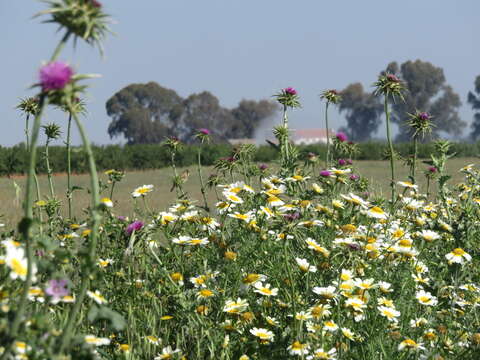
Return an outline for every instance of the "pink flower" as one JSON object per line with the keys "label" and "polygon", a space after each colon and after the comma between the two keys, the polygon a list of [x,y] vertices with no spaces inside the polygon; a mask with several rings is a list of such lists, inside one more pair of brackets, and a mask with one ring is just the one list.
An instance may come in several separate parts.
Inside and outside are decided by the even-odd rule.
{"label": "pink flower", "polygon": [[340,142],[344,142],[348,139],[346,134],[342,132],[338,132],[336,135],[336,137]]}
{"label": "pink flower", "polygon": [[347,163],[348,162],[344,159],[340,159],[339,158],[338,163],[340,166],[345,166]]}
{"label": "pink flower", "polygon": [[422,112],[418,114],[418,118],[421,120],[425,121],[429,120],[431,116],[426,112]]}
{"label": "pink flower", "polygon": [[400,82],[400,80],[396,75],[392,74],[387,74],[386,77],[389,81],[396,82]]}
{"label": "pink flower", "polygon": [[53,298],[54,302],[65,296],[69,295],[69,291],[67,287],[67,281],[64,279],[54,279],[49,281],[49,286],[45,289],[45,293]]}
{"label": "pink flower", "polygon": [[430,173],[435,173],[437,172],[437,168],[433,166],[431,167],[429,167],[428,170]]}
{"label": "pink flower", "polygon": [[138,231],[142,229],[144,224],[142,221],[138,221],[138,220],[133,222],[127,226],[126,231],[127,235],[131,235],[133,231]]}
{"label": "pink flower", "polygon": [[50,63],[43,66],[40,70],[40,81],[43,91],[58,90],[62,90],[71,79],[74,73],[70,66],[65,63],[59,61],[55,61]]}
{"label": "pink flower", "polygon": [[285,94],[292,95],[297,95],[297,91],[292,87],[288,87],[284,89],[283,89],[285,93]]}
{"label": "pink flower", "polygon": [[326,170],[322,170],[320,173],[320,176],[325,177],[330,177],[331,175],[330,171]]}
{"label": "pink flower", "polygon": [[198,132],[202,135],[210,135],[211,132],[209,132],[211,131],[205,128],[201,128],[197,130],[199,131]]}

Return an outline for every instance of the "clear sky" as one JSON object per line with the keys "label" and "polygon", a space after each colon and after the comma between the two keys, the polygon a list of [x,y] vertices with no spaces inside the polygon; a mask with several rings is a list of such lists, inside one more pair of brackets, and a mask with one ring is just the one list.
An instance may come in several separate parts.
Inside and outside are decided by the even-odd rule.
{"label": "clear sky", "polygon": [[[106,57],[102,60],[97,52],[82,43],[64,52],[61,59],[70,62],[80,73],[99,73],[103,78],[92,80],[87,99],[89,114],[85,122],[91,138],[96,144],[119,143],[121,139],[110,140],[106,130],[110,121],[105,110],[105,101],[123,87],[131,83],[154,81],[175,90],[182,96],[207,89],[219,98],[222,106],[233,107],[243,98],[256,99],[269,97],[283,87],[290,86],[297,88],[304,107],[291,115],[292,127],[304,128],[321,126],[322,110],[318,95],[323,89],[334,88],[341,89],[350,83],[360,81],[369,89],[379,73],[390,61],[425,60],[443,68],[448,82],[462,98],[461,117],[470,123],[473,114],[466,102],[467,92],[472,89],[475,77],[480,74],[479,18],[480,0],[362,0],[325,1],[319,0],[244,0],[240,1],[224,0],[103,0],[104,8],[117,22],[111,27],[117,35],[106,40]],[[0,85],[1,145],[11,145],[24,140],[24,121],[14,108],[20,98],[34,94],[28,87],[37,80],[38,68],[50,55],[60,37],[54,24],[41,24],[41,18],[31,19],[32,15],[45,7],[41,2],[33,0],[0,0],[0,64],[1,78]],[[49,111],[44,121],[65,125],[64,116],[57,111]],[[343,117],[332,113],[335,128],[343,124]]]}

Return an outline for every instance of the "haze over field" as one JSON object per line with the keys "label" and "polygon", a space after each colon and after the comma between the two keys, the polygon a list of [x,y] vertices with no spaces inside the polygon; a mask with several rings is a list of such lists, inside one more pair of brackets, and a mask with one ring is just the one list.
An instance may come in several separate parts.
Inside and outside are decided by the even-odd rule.
{"label": "haze over field", "polygon": [[[154,81],[175,90],[182,96],[207,89],[216,95],[224,106],[233,107],[243,98],[264,99],[286,86],[296,86],[301,97],[303,108],[294,112],[291,117],[293,128],[319,127],[322,108],[317,95],[326,88],[344,89],[350,83],[360,81],[368,90],[378,74],[389,62],[422,59],[444,69],[447,81],[460,96],[463,104],[460,111],[461,118],[470,123],[473,114],[466,100],[467,92],[472,90],[475,77],[480,74],[478,63],[480,52],[475,36],[480,3],[476,0],[466,0],[459,2],[407,0],[398,5],[395,11],[385,11],[384,1],[376,0],[365,2],[350,1],[338,3],[309,0],[298,2],[275,0],[228,2],[219,0],[203,1],[108,1],[104,8],[119,22],[112,27],[118,36],[109,38],[106,44],[106,57],[102,62],[93,50],[80,43],[75,51],[69,49],[62,58],[74,64],[81,73],[98,72],[104,77],[94,82],[89,92],[87,129],[95,143],[104,144],[112,142],[106,132],[110,120],[105,113],[105,101],[129,83]],[[0,28],[5,35],[2,41],[0,105],[4,130],[0,134],[0,144],[9,146],[24,140],[23,121],[14,107],[20,98],[28,95],[27,88],[35,81],[40,64],[38,54],[46,60],[58,36],[53,25],[39,26],[40,19],[30,19],[32,13],[42,8],[41,2],[0,0]],[[66,123],[60,113],[50,110],[45,122]],[[343,117],[332,111],[333,127],[344,125]]]}

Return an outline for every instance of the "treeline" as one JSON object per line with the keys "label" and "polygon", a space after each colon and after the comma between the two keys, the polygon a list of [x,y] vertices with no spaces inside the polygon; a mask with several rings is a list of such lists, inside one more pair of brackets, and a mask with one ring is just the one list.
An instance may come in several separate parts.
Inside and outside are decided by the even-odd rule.
{"label": "treeline", "polygon": [[[141,170],[162,168],[170,166],[170,154],[165,146],[150,144],[121,146],[117,145],[93,146],[98,171],[110,169],[125,170]],[[27,167],[27,153],[25,145],[21,144],[10,148],[0,147],[0,176],[9,176],[15,174],[24,174]],[[202,150],[202,164],[208,166],[214,165],[218,159],[228,157],[232,154],[233,146],[225,144],[209,144],[204,146]],[[368,142],[358,144],[359,152],[355,160],[383,160],[387,150],[387,144],[378,142]],[[66,151],[64,146],[49,146],[49,158],[51,166],[54,172],[66,172]],[[183,147],[176,157],[176,166],[189,166],[197,163],[197,144]],[[480,155],[480,141],[472,144],[466,143],[454,143],[451,150],[458,157],[476,157]],[[278,159],[278,151],[273,147],[266,145],[257,147],[254,160],[259,163],[268,163]],[[72,155],[72,171],[78,173],[88,172],[88,165],[84,154],[81,148],[73,148]],[[317,154],[320,164],[324,158],[326,149],[324,145],[318,145],[299,146],[304,159],[308,158],[309,153]],[[420,158],[428,158],[434,151],[433,143],[419,145],[418,153]],[[410,143],[395,144],[396,152],[405,157],[412,153],[413,149]],[[43,147],[39,147],[39,156],[37,162],[37,172],[41,174],[46,173],[46,167]]]}

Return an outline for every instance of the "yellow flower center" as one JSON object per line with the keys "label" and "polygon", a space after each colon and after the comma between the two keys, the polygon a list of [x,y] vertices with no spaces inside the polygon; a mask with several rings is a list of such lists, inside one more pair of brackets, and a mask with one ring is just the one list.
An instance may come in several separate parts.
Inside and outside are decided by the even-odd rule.
{"label": "yellow flower center", "polygon": [[199,290],[201,291],[199,292],[201,296],[205,297],[209,297],[213,296],[213,292],[207,289],[201,289],[203,290]]}
{"label": "yellow flower center", "polygon": [[384,214],[384,211],[379,207],[375,206],[371,208],[370,211],[377,214]]}
{"label": "yellow flower center", "polygon": [[27,274],[27,267],[22,264],[18,259],[14,258],[11,262],[11,267],[13,271],[13,272],[22,277],[25,277]]}
{"label": "yellow flower center", "polygon": [[292,344],[291,349],[294,350],[302,350],[304,347],[304,345],[298,341],[296,341]]}
{"label": "yellow flower center", "polygon": [[249,284],[257,281],[258,279],[259,281],[260,276],[259,274],[255,274],[251,273],[253,274],[248,274],[243,280],[243,282]]}

